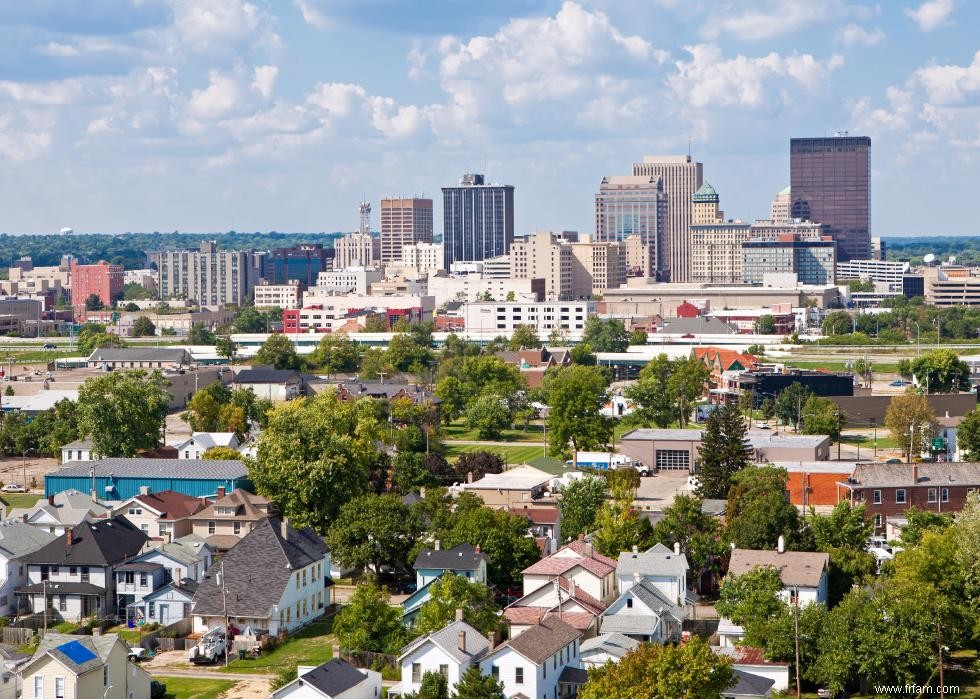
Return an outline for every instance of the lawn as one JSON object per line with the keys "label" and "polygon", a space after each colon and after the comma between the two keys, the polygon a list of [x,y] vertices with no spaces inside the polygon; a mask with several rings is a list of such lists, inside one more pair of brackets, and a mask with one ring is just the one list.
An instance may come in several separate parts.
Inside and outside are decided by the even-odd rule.
{"label": "lawn", "polygon": [[543,446],[499,446],[477,445],[466,445],[447,443],[445,447],[445,455],[448,460],[453,461],[462,454],[477,451],[485,451],[498,454],[504,459],[507,464],[522,464],[532,459],[543,455],[544,450]]}
{"label": "lawn", "polygon": [[235,680],[213,679],[161,676],[153,678],[166,685],[165,699],[215,699],[235,686]]}
{"label": "lawn", "polygon": [[[543,427],[539,424],[530,424],[526,432],[521,428],[503,430],[500,437],[488,441],[519,442],[540,442],[544,441]],[[464,421],[457,421],[443,428],[443,437],[447,440],[481,441],[477,430],[468,429]]]}
{"label": "lawn", "polygon": [[331,634],[332,619],[312,623],[288,638],[270,653],[263,653],[258,659],[230,660],[228,668],[221,668],[221,671],[247,673],[274,673],[285,667],[294,667],[299,664],[317,666],[331,659],[333,638]]}
{"label": "lawn", "polygon": [[[126,624],[122,624],[111,628],[106,632],[118,634],[121,639],[133,646],[141,646],[142,634],[140,627],[133,628],[129,628]],[[144,629],[147,634],[160,629],[156,625],[149,626]]]}
{"label": "lawn", "polygon": [[[847,434],[846,432],[842,434],[841,440],[844,444],[859,445],[863,448],[873,449],[875,443],[875,439],[873,435],[861,434]],[[878,448],[895,449],[899,448],[899,444],[889,433],[887,429],[883,429],[878,432],[876,443]]]}
{"label": "lawn", "polygon": [[8,494],[4,493],[0,498],[7,504],[8,511],[14,508],[28,508],[32,507],[41,499],[42,495],[33,493],[12,493]]}
{"label": "lawn", "polygon": [[[779,359],[792,367],[806,369],[823,369],[829,371],[843,372],[853,370],[846,367],[848,363],[853,364],[857,357],[846,360],[822,360],[818,361],[796,360],[791,357],[787,357]],[[872,373],[885,373],[898,374],[898,363],[886,363],[872,362]]]}

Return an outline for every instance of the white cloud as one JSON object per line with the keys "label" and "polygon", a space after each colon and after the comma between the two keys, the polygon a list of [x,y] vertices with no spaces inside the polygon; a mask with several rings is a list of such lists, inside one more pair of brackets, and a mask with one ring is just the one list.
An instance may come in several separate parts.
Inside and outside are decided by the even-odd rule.
{"label": "white cloud", "polygon": [[955,8],[953,0],[927,0],[915,9],[905,9],[905,14],[913,20],[923,32],[930,32],[940,27],[951,23],[951,16]]}
{"label": "white cloud", "polygon": [[42,83],[32,83],[9,81],[0,81],[0,97],[5,97],[15,102],[54,107],[76,104],[90,100],[92,96],[92,91],[82,79],[67,79]]}
{"label": "white cloud", "polygon": [[194,118],[211,119],[227,116],[245,104],[245,92],[238,78],[213,69],[209,75],[209,84],[207,88],[193,91],[187,105],[189,114]]}
{"label": "white cloud", "polygon": [[328,17],[321,11],[314,0],[294,0],[294,5],[299,9],[304,20],[309,24],[317,29],[324,30],[331,28],[332,24]]}
{"label": "white cloud", "polygon": [[944,105],[961,103],[971,99],[975,99],[980,88],[980,51],[976,51],[971,62],[968,66],[948,65],[934,65],[923,67],[915,72],[912,79],[923,87],[930,102]]}
{"label": "white cloud", "polygon": [[274,89],[279,72],[278,67],[271,65],[255,66],[252,88],[258,92],[263,98],[267,99],[271,96]]}
{"label": "white cloud", "polygon": [[732,7],[712,6],[708,20],[701,30],[701,37],[711,41],[717,40],[722,34],[729,34],[739,39],[757,41],[790,34],[836,17],[863,12],[860,8],[846,6],[841,0],[769,0],[768,4],[736,13],[734,8],[742,8],[744,4],[737,4]]}
{"label": "white cloud", "polygon": [[354,113],[364,101],[368,92],[360,85],[345,83],[320,83],[308,97],[307,102],[323,110],[332,116],[347,117]]}
{"label": "white cloud", "polygon": [[260,11],[254,4],[240,0],[173,0],[173,28],[183,46],[195,52],[205,52],[217,50],[225,50],[230,46],[255,37],[259,30],[262,19]]}
{"label": "white cloud", "polygon": [[738,55],[732,58],[725,58],[720,48],[712,43],[685,47],[691,60],[675,62],[677,72],[667,77],[667,84],[689,107],[713,109],[723,107],[757,108],[790,101],[793,90],[777,92],[777,87],[789,78],[808,90],[816,90],[834,70],[843,65],[843,58],[835,55],[823,62],[808,54],[794,54],[784,57],[774,52],[755,58]]}
{"label": "white cloud", "polygon": [[875,28],[870,31],[854,23],[849,23],[839,30],[836,37],[839,41],[849,46],[856,45],[876,46],[882,43],[886,38],[883,30],[879,28]]}
{"label": "white cloud", "polygon": [[51,41],[45,45],[37,47],[36,51],[40,54],[49,56],[62,58],[69,57],[75,57],[81,54],[75,46],[67,44]]}

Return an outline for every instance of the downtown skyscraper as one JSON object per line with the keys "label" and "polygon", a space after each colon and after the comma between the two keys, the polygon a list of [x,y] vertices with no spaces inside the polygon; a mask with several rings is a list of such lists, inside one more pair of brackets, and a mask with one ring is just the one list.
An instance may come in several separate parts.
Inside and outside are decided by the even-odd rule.
{"label": "downtown skyscraper", "polygon": [[433,203],[431,199],[415,197],[392,198],[382,198],[380,210],[380,235],[381,261],[388,264],[401,262],[403,248],[407,245],[413,245],[417,243],[433,243]]}
{"label": "downtown skyscraper", "polygon": [[514,238],[514,187],[510,185],[487,184],[483,174],[464,174],[457,186],[442,187],[444,224],[443,233],[444,270],[450,271],[452,263],[464,261],[478,261],[506,254]]}
{"label": "downtown skyscraper", "polygon": [[838,258],[842,261],[871,258],[870,217],[870,137],[840,136],[820,138],[792,138],[790,144],[790,197],[792,217],[826,224],[838,247]]}

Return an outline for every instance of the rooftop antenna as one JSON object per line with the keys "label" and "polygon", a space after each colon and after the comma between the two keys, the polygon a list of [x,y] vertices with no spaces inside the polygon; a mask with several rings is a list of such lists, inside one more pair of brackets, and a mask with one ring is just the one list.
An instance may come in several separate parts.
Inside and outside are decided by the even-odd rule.
{"label": "rooftop antenna", "polygon": [[688,138],[688,153],[687,153],[689,160],[692,154],[692,138],[690,135]]}
{"label": "rooftop antenna", "polygon": [[360,221],[359,228],[359,232],[363,234],[370,234],[371,232],[370,220],[371,210],[371,203],[363,200],[359,205],[359,217]]}

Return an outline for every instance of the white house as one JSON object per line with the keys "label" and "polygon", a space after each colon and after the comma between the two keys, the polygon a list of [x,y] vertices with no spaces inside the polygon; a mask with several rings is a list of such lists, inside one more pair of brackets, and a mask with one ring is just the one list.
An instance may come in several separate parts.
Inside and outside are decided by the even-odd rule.
{"label": "white house", "polygon": [[503,617],[507,621],[510,637],[514,638],[540,622],[547,617],[558,617],[574,627],[585,637],[595,636],[599,628],[599,620],[606,607],[604,603],[596,599],[577,586],[574,580],[565,578],[559,575],[554,578],[553,584],[540,586],[518,599],[503,610]]}
{"label": "white house", "polygon": [[42,529],[54,534],[59,535],[83,522],[93,522],[110,515],[110,508],[94,500],[90,495],[73,489],[60,492],[39,501],[32,508],[14,508],[7,515],[8,519],[17,520]]}
{"label": "white house", "polygon": [[191,437],[173,446],[177,449],[178,458],[189,459],[200,459],[207,450],[217,447],[226,447],[237,450],[240,446],[236,435],[232,432],[194,432]]}
{"label": "white house", "polygon": [[389,689],[388,697],[400,697],[419,691],[423,677],[426,672],[439,672],[446,676],[448,685],[451,691],[457,684],[461,676],[471,664],[478,662],[485,655],[489,648],[488,638],[461,620],[461,611],[457,611],[457,619],[439,631],[428,633],[416,639],[402,650],[398,659],[401,669],[401,681]]}
{"label": "white house", "polygon": [[67,463],[71,461],[89,461],[94,460],[94,445],[91,438],[86,437],[69,443],[62,446],[61,450],[62,454],[61,459],[61,463]]}
{"label": "white house", "polygon": [[508,697],[520,696],[553,698],[574,696],[579,686],[587,681],[587,673],[581,666],[579,647],[580,632],[570,625],[555,617],[549,617],[519,635],[490,650],[480,661],[481,672],[492,676],[504,684],[504,694]]}
{"label": "white house", "polygon": [[609,662],[619,662],[626,654],[640,646],[639,641],[619,633],[607,633],[580,642],[580,657],[583,668],[588,669],[602,666]]}
{"label": "white house", "polygon": [[652,584],[668,599],[677,605],[687,604],[687,574],[689,566],[685,555],[679,552],[679,547],[673,550],[659,543],[645,552],[639,553],[634,546],[634,551],[620,554],[617,564],[617,579],[620,590],[625,590],[632,586],[637,575]]}
{"label": "white house", "polygon": [[256,367],[240,370],[233,380],[233,389],[237,390],[251,387],[258,399],[265,399],[277,402],[290,400],[299,397],[303,391],[303,381],[298,372],[291,370],[279,370],[271,368]]}
{"label": "white house", "polygon": [[956,416],[950,417],[948,414],[943,417],[938,417],[936,421],[938,426],[938,433],[936,437],[943,440],[944,448],[942,454],[942,460],[957,462],[963,461],[963,454],[959,446],[957,438],[958,429],[965,416]]}
{"label": "white house", "polygon": [[214,553],[212,548],[199,536],[191,534],[172,542],[162,544],[139,555],[135,560],[141,562],[160,564],[164,568],[166,581],[179,581],[186,578],[198,582],[202,581],[205,572],[211,565]]}
{"label": "white house", "polygon": [[3,578],[0,582],[0,615],[15,614],[17,610],[17,600],[14,592],[27,582],[26,568],[23,562],[25,556],[38,550],[52,541],[56,536],[43,529],[15,521],[0,522],[0,569],[3,573]]}
{"label": "white house", "polygon": [[150,699],[150,675],[128,660],[129,647],[115,633],[96,636],[79,636],[51,632],[43,636],[31,660],[23,667],[21,674],[24,699],[100,699]]}
{"label": "white house", "polygon": [[603,634],[610,633],[620,633],[643,642],[660,643],[675,642],[680,640],[683,621],[687,616],[685,608],[663,593],[654,583],[642,578],[637,574],[631,587],[624,590],[620,595],[603,613],[600,623],[600,630]]}
{"label": "white house", "polygon": [[198,587],[198,583],[192,579],[186,578],[182,580],[167,583],[142,596],[139,600],[130,604],[127,610],[128,615],[135,619],[141,619],[149,623],[159,623],[165,626],[190,617],[194,594]]}
{"label": "white house", "polygon": [[270,699],[380,699],[382,692],[382,682],[380,673],[367,669],[358,669],[343,660],[335,658],[319,666],[298,666],[297,671],[298,675],[297,679],[273,692]]}
{"label": "white house", "polygon": [[745,646],[728,646],[713,649],[716,653],[732,660],[734,670],[770,680],[772,691],[788,691],[790,676],[790,663],[766,660],[762,649]]}
{"label": "white house", "polygon": [[420,551],[413,565],[417,578],[417,587],[421,588],[449,571],[466,578],[471,582],[487,583],[487,569],[488,557],[480,551],[480,547],[464,543],[447,550],[441,549],[440,542],[436,541],[433,549],[424,549]]}
{"label": "white house", "polygon": [[616,562],[594,550],[592,544],[580,539],[570,543],[553,554],[536,562],[522,572],[524,596],[545,585],[552,584],[557,575],[575,583],[576,588],[604,603],[612,601],[617,596],[616,571]]}

